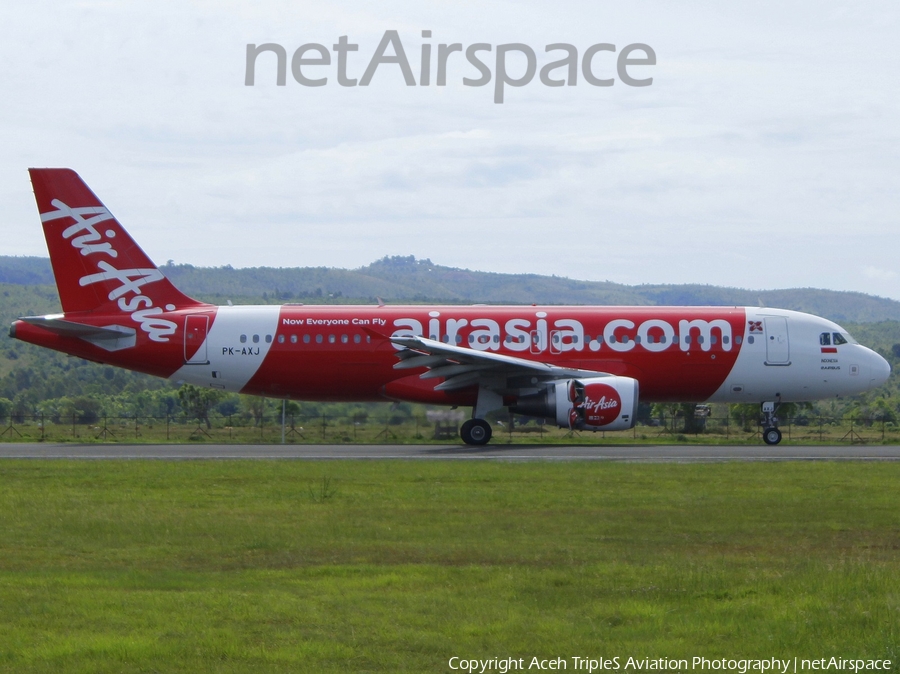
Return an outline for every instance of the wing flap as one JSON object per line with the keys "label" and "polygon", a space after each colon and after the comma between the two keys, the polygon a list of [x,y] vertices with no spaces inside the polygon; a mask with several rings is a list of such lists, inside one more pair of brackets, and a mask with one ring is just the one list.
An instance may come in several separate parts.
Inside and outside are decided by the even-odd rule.
{"label": "wing flap", "polygon": [[[428,370],[419,376],[423,379],[440,378],[445,380],[436,386],[434,390],[451,391],[478,384],[499,389],[519,388],[510,385],[510,379],[526,377],[532,387],[539,382],[572,377],[606,377],[609,373],[562,367],[548,363],[513,356],[452,345],[422,337],[406,336],[391,338],[392,343],[402,349],[396,354],[400,361],[393,366],[398,369],[408,369],[424,367]],[[497,386],[498,381],[506,382],[506,386]]]}
{"label": "wing flap", "polygon": [[411,369],[423,367],[429,368],[439,364],[444,364],[448,361],[444,355],[421,355],[412,351],[402,351],[397,354],[409,354],[404,359],[394,365],[394,369]]}

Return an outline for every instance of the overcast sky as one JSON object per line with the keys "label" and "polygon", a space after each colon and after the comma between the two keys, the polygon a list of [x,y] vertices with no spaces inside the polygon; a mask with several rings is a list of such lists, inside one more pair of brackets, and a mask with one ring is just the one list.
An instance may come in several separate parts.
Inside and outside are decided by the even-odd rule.
{"label": "overcast sky", "polygon": [[[900,5],[892,1],[618,2],[330,2],[37,1],[4,5],[0,110],[0,197],[4,206],[2,255],[47,255],[26,172],[29,166],[62,166],[76,169],[157,263],[169,260],[197,265],[361,267],[385,255],[414,255],[444,265],[499,272],[529,272],[626,283],[700,283],[762,289],[806,286],[863,292],[900,299],[900,51]],[[479,54],[495,72],[496,45],[522,42],[535,50],[539,68],[565,53],[543,51],[548,44],[572,43],[580,56],[594,43],[646,43],[656,52],[656,66],[632,66],[635,77],[653,77],[650,87],[628,87],[617,77],[614,54],[598,53],[596,76],[617,78],[613,87],[591,86],[579,72],[576,86],[548,87],[538,81],[505,91],[505,103],[494,104],[494,86],[462,86],[480,73],[457,52],[448,59],[446,87],[434,86],[437,45],[489,43],[495,51]],[[303,43],[320,43],[330,49],[343,34],[360,47],[348,57],[347,76],[359,79],[386,30],[396,30],[418,80],[422,43],[432,44],[432,86],[406,86],[398,64],[382,64],[367,87],[340,87],[334,52],[331,66],[305,66],[310,77],[329,77],[325,87],[303,87],[288,73],[286,86],[277,86],[272,53],[258,58],[255,86],[244,86],[246,44],[279,43],[290,55]],[[509,56],[510,77],[524,73],[525,58]]]}

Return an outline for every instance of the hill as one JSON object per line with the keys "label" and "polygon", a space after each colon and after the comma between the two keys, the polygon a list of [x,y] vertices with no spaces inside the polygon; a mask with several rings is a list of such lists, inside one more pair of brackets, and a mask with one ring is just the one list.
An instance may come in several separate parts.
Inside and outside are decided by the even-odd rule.
{"label": "hill", "polygon": [[[229,266],[208,268],[182,264],[167,264],[161,269],[183,292],[219,304],[231,299],[234,303],[302,301],[308,303],[372,303],[379,297],[389,302],[438,302],[447,303],[621,305],[763,305],[812,313],[840,322],[862,323],[900,319],[900,302],[855,292],[842,292],[810,288],[774,290],[751,290],[703,285],[647,285],[631,286],[608,282],[579,281],[563,277],[528,274],[501,274],[446,267],[412,257],[385,257],[365,267],[352,270],[320,267],[304,268],[282,268],[260,267],[236,269]],[[24,286],[44,286],[54,284],[48,258],[0,256],[0,283]]]}
{"label": "hill", "polygon": [[[391,302],[424,302],[512,304],[688,305],[767,306],[804,311],[840,322],[864,323],[887,320],[900,320],[900,302],[862,293],[806,288],[775,290],[751,290],[704,285],[647,285],[631,286],[605,281],[580,281],[558,276],[541,276],[537,274],[502,274],[444,267],[427,260],[396,256],[384,258],[360,269],[339,269],[323,267],[252,267],[237,269],[230,267],[197,267],[186,264],[169,264],[162,267],[166,275],[187,294],[220,304],[231,298],[235,303],[301,301],[312,303],[336,302],[340,303],[373,302],[379,297]],[[0,283],[27,286],[54,285],[49,258],[0,256]]]}

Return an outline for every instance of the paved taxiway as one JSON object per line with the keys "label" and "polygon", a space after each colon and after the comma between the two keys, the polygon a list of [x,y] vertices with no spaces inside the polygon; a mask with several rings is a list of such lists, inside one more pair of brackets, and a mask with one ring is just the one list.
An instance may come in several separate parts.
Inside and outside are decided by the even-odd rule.
{"label": "paved taxiway", "polygon": [[170,460],[205,459],[367,459],[450,460],[503,460],[512,461],[535,460],[596,460],[650,462],[782,461],[791,460],[843,460],[900,461],[900,446],[861,445],[843,446],[699,446],[683,445],[613,446],[608,445],[594,446],[491,445],[476,448],[453,445],[205,445],[55,444],[10,444],[0,444],[0,458],[71,459],[147,459]]}

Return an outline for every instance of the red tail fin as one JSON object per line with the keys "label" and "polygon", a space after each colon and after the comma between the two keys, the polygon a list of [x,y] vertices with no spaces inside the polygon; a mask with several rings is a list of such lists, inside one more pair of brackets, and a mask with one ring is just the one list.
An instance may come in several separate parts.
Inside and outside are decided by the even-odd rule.
{"label": "red tail fin", "polygon": [[62,306],[63,312],[124,311],[149,314],[195,306],[201,304],[183,294],[164,276],[75,172],[69,169],[29,169],[30,174]]}

